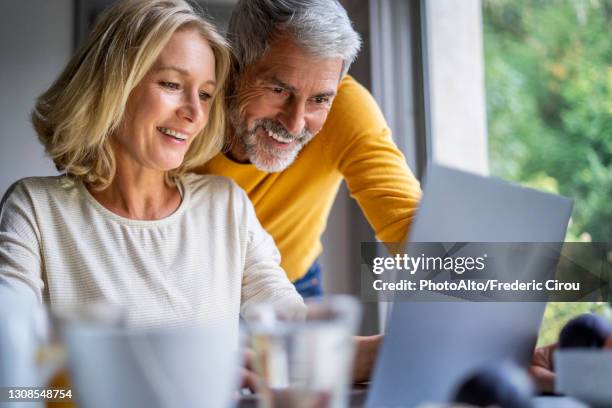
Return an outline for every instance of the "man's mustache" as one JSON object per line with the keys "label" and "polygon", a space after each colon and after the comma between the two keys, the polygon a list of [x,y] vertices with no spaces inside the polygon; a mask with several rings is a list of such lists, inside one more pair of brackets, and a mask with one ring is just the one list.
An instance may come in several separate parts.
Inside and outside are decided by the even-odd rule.
{"label": "man's mustache", "polygon": [[254,134],[257,130],[260,127],[266,131],[270,132],[275,133],[283,138],[288,139],[299,141],[299,142],[310,139],[311,133],[305,128],[297,135],[290,133],[283,125],[276,121],[268,119],[262,119],[264,120],[259,120],[254,123],[253,130],[248,133]]}

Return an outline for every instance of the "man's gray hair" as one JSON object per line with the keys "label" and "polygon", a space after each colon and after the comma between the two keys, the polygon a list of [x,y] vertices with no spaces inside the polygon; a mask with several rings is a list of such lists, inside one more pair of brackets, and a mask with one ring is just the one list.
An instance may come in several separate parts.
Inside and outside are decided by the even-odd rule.
{"label": "man's gray hair", "polygon": [[240,0],[232,12],[227,33],[235,54],[237,66],[235,68],[239,72],[262,57],[276,34],[289,33],[299,47],[314,57],[323,58],[342,57],[343,65],[341,76],[345,75],[357,55],[361,45],[360,35],[354,30],[345,10],[337,0]]}

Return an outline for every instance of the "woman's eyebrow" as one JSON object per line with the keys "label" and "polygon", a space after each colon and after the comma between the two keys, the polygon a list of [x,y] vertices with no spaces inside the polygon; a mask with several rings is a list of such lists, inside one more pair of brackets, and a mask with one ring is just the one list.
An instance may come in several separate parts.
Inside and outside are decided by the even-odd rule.
{"label": "woman's eyebrow", "polygon": [[[162,65],[164,66],[159,66],[155,68],[155,71],[164,71],[168,70],[175,71],[184,76],[191,76],[190,72],[178,66],[174,65]],[[216,86],[216,82],[213,80],[209,80],[205,82],[205,84],[209,84],[213,86]]]}

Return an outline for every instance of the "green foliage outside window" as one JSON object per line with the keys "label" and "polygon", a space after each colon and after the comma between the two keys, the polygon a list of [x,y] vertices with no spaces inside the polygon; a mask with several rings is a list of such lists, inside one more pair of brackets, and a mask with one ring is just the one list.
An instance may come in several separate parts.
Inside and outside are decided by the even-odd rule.
{"label": "green foliage outside window", "polygon": [[[574,210],[567,237],[568,241],[612,242],[612,0],[483,0],[483,17],[488,127],[491,169],[493,175],[573,198]],[[609,313],[604,304],[557,303],[549,305],[540,336],[539,344],[555,341],[561,326],[573,316],[586,311]]]}

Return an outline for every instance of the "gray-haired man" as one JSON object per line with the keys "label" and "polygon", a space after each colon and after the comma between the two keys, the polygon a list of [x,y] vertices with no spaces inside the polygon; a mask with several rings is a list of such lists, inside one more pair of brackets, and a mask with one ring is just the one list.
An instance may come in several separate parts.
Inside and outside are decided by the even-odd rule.
{"label": "gray-haired man", "polygon": [[[282,267],[304,297],[321,294],[320,268],[316,261],[322,250],[320,239],[340,184],[345,180],[353,198],[357,201],[380,240],[391,242],[404,240],[420,198],[419,184],[410,171],[402,154],[396,147],[380,110],[368,91],[346,74],[360,47],[361,39],[353,28],[344,8],[336,0],[241,0],[234,9],[227,34],[235,53],[228,103],[231,126],[229,132],[232,141],[229,151],[217,156],[203,168],[202,172],[224,175],[233,179],[247,192],[255,207],[260,222],[273,237],[282,255]],[[358,337],[358,355],[355,367],[355,381],[368,379],[381,336]]]}
{"label": "gray-haired man", "polygon": [[307,282],[300,282],[321,252],[320,239],[341,181],[345,180],[352,195],[359,203],[379,239],[388,242],[404,240],[420,198],[420,186],[407,166],[404,158],[395,145],[380,110],[369,93],[346,73],[358,52],[361,41],[341,5],[333,0],[243,0],[238,2],[230,20],[228,35],[235,54],[228,101],[232,143],[229,151],[216,157],[202,171],[231,177],[246,190],[254,204],[261,223],[273,237],[282,254],[282,265],[290,279],[298,284],[301,293],[307,295],[311,288],[299,283],[321,282],[316,276]]}
{"label": "gray-haired man", "polygon": [[[230,149],[211,160],[201,171],[231,177],[247,192],[255,207],[260,222],[273,237],[282,255],[282,266],[303,296],[319,295],[321,286],[320,269],[316,261],[322,250],[320,239],[340,184],[344,179],[352,196],[359,204],[379,240],[386,242],[398,242],[405,239],[420,198],[419,184],[407,166],[405,159],[392,140],[390,131],[377,105],[367,90],[346,74],[360,47],[360,38],[353,28],[344,8],[336,0],[240,0],[233,12],[227,34],[235,53],[228,103],[230,119]],[[354,379],[359,382],[369,378],[381,336],[359,337]]]}

